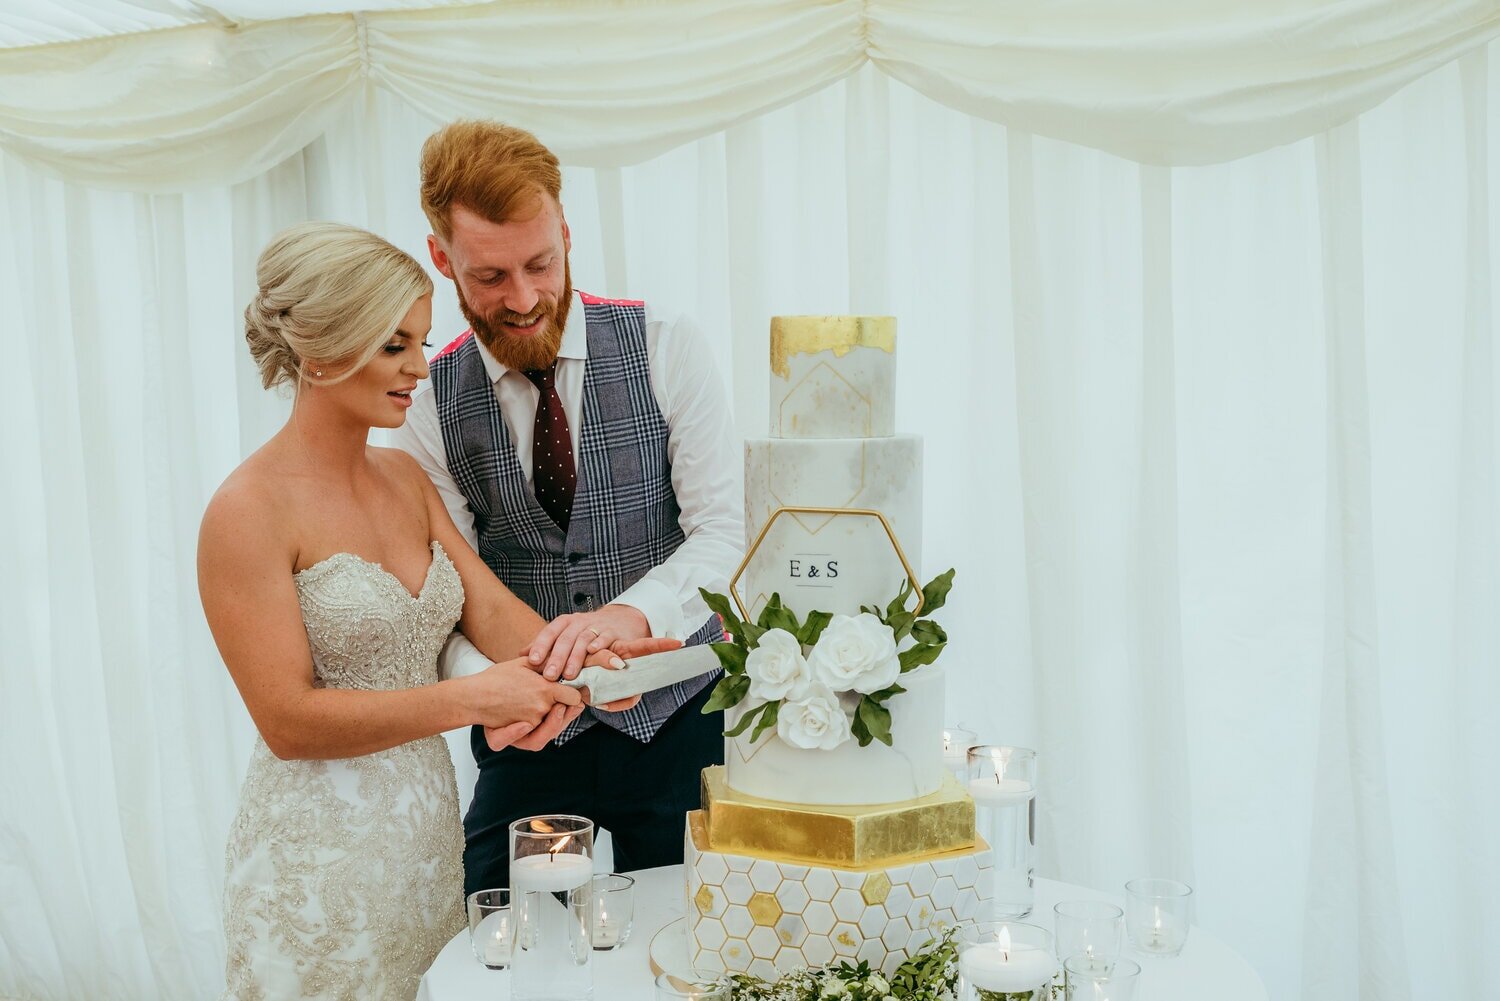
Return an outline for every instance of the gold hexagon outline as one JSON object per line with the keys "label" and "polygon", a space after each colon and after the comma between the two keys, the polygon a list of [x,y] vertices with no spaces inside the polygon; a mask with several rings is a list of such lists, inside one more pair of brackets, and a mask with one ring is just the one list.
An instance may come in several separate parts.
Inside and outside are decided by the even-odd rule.
{"label": "gold hexagon outline", "polygon": [[802,506],[780,506],[770,515],[729,582],[729,592],[742,617],[747,620],[751,618],[737,586],[776,520],[783,514],[807,514],[868,517],[877,519],[891,543],[917,599],[916,606],[910,611],[914,616],[920,614],[925,602],[922,587],[889,521],[882,512],[872,509],[838,508]]}
{"label": "gold hexagon outline", "polygon": [[777,408],[777,428],[784,431],[787,427],[783,411],[790,396],[809,381],[819,368],[826,368],[837,379],[843,382],[866,407],[865,432],[864,437],[869,437],[873,426],[873,401],[846,377],[825,361],[820,360],[816,364],[782,395],[782,399]]}
{"label": "gold hexagon outline", "polygon": [[[866,440],[860,442],[859,482],[854,492],[837,508],[844,509],[866,492],[869,485],[867,481],[867,468],[870,460],[868,449],[870,442]],[[815,536],[833,523],[834,518],[830,517],[814,529],[799,518],[793,518],[810,536]],[[776,501],[784,506],[785,503],[771,483],[771,475],[774,471],[768,467],[770,452],[767,452],[767,491]]]}

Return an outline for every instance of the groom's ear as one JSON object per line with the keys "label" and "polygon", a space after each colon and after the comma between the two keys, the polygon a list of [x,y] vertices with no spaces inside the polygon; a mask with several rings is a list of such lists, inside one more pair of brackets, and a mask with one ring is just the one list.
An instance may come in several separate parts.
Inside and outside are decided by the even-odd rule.
{"label": "groom's ear", "polygon": [[562,214],[562,209],[559,204],[559,214],[561,219],[562,235],[564,240],[565,254],[571,252],[571,240],[569,228],[565,218]]}
{"label": "groom's ear", "polygon": [[455,279],[449,257],[437,238],[434,234],[428,234],[427,243],[431,260],[440,273],[451,280]]}

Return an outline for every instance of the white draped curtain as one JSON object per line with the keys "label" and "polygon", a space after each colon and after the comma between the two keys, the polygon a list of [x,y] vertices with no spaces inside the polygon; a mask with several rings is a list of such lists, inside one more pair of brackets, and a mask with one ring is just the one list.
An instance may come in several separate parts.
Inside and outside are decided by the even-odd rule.
{"label": "white draped curtain", "polygon": [[[765,433],[767,318],[776,313],[888,312],[899,317],[898,423],[926,437],[924,572],[960,571],[949,610],[949,717],[986,737],[1041,750],[1041,874],[1106,889],[1149,873],[1195,884],[1199,922],[1250,958],[1274,998],[1389,1000],[1486,996],[1500,927],[1500,810],[1491,794],[1500,746],[1490,715],[1500,693],[1500,556],[1493,317],[1499,15],[1492,3],[1389,2],[936,4],[750,1],[598,3],[508,3],[237,24],[233,15],[168,31],[0,51],[0,297],[10,409],[0,446],[0,864],[0,998],[203,998],[222,987],[221,852],[254,732],[201,621],[193,566],[197,523],[211,490],[285,418],[286,402],[259,389],[238,325],[258,250],[281,226],[312,217],[364,224],[420,255],[426,228],[416,203],[416,149],[440,119],[478,113],[530,125],[562,153],[577,285],[694,312],[727,380],[742,433]],[[463,325],[440,279],[433,340],[440,345]]]}

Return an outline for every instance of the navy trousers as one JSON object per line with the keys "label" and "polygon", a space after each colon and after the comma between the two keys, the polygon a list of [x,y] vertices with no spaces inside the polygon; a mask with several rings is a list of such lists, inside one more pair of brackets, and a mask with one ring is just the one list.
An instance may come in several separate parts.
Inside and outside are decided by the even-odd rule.
{"label": "navy trousers", "polygon": [[599,722],[560,746],[554,744],[537,753],[514,749],[490,752],[479,727],[470,734],[480,771],[472,803],[465,819],[465,892],[509,886],[509,827],[516,819],[543,814],[577,814],[612,832],[616,872],[682,863],[686,812],[700,807],[700,770],[724,762],[723,713],[701,714],[714,686],[709,685],[678,709],[648,742],[641,742]]}

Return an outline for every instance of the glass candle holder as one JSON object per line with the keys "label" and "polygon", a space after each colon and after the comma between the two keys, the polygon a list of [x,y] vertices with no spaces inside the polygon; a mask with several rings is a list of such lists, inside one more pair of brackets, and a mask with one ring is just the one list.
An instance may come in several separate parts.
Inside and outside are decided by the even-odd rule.
{"label": "glass candle holder", "polygon": [[466,903],[472,950],[477,960],[491,970],[505,969],[512,960],[517,938],[517,926],[508,888],[475,891],[467,896]]}
{"label": "glass candle holder", "polygon": [[519,923],[518,947],[512,963],[512,997],[520,1001],[590,1001],[593,991],[592,963],[593,947],[590,923],[592,907],[594,824],[585,818],[567,815],[528,817],[512,823],[510,830],[510,888]]}
{"label": "glass candle holder", "polygon": [[1081,954],[1064,961],[1064,1001],[1134,1001],[1142,967],[1130,959],[1104,960]]}
{"label": "glass candle holder", "polygon": [[633,888],[636,880],[626,874],[597,874],[593,880],[592,896],[591,931],[594,951],[608,951],[622,947],[629,937],[633,922]]}
{"label": "glass candle holder", "polygon": [[1175,956],[1181,952],[1187,939],[1190,923],[1191,887],[1184,883],[1167,879],[1136,879],[1127,883],[1126,927],[1133,945],[1142,953],[1158,956]]}
{"label": "glass candle holder", "polygon": [[979,745],[968,750],[968,790],[975,801],[977,829],[989,845],[993,856],[994,897],[988,912],[999,918],[1016,918],[1028,915],[1034,906],[1035,800],[1037,789],[1037,754],[1031,749],[999,745]]}
{"label": "glass candle holder", "polygon": [[1120,953],[1123,936],[1123,910],[1116,905],[1102,901],[1065,901],[1054,905],[1054,926],[1057,954],[1064,962],[1077,955],[1104,961],[1113,961]]}
{"label": "glass candle holder", "polygon": [[950,727],[942,731],[944,765],[963,783],[967,777],[967,754],[969,749],[979,744],[977,734],[973,731],[956,727]]}
{"label": "glass candle holder", "polygon": [[958,939],[959,1001],[1052,1001],[1052,983],[1057,970],[1051,934],[1039,926],[1010,921],[987,921],[961,925]]}
{"label": "glass candle holder", "polygon": [[723,973],[696,969],[664,971],[655,979],[655,996],[658,1001],[731,1001],[731,983]]}

